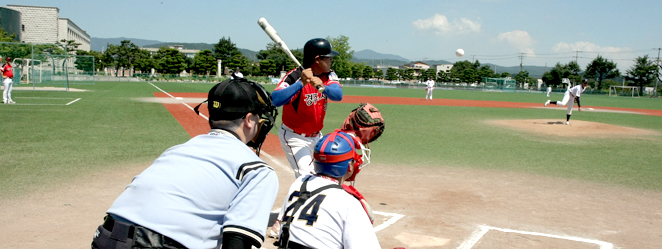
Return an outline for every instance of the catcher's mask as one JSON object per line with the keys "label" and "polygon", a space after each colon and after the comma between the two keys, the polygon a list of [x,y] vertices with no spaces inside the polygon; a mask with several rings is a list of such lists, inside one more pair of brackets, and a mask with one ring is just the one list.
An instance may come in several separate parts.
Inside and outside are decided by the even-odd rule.
{"label": "catcher's mask", "polygon": [[[345,180],[347,181],[353,181],[356,175],[364,165],[362,155],[357,153],[354,151],[358,148],[364,149],[358,139],[338,129],[333,132],[322,137],[317,143],[314,150],[314,166],[315,172],[338,178],[343,177],[348,171],[349,167],[352,167],[353,175]],[[367,154],[369,158],[369,151]]]}
{"label": "catcher's mask", "polygon": [[203,103],[208,102],[209,120],[211,126],[213,121],[218,120],[233,120],[245,117],[247,113],[252,113],[260,117],[257,135],[246,144],[255,149],[257,155],[259,155],[260,149],[268,133],[273,126],[278,113],[272,101],[270,93],[265,90],[260,84],[241,78],[223,81],[214,86],[209,92],[208,99],[204,101],[195,107],[194,110],[199,115],[199,108]]}

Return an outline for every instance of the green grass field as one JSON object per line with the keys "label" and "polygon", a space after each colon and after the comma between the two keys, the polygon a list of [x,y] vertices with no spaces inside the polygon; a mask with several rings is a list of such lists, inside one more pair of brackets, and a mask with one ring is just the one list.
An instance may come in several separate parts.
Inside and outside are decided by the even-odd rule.
{"label": "green grass field", "polygon": [[[527,109],[389,105],[381,104],[380,108],[386,120],[386,130],[383,136],[371,145],[374,164],[420,167],[459,167],[522,172],[583,180],[627,187],[662,191],[662,121],[662,117],[614,113],[574,112],[572,119],[652,130],[661,135],[642,138],[584,138],[574,139],[524,133],[485,124],[486,119],[565,119],[565,111],[546,109]],[[108,170],[121,170],[125,166],[140,163],[148,164],[167,148],[188,140],[189,136],[162,104],[138,102],[134,98],[151,97],[157,90],[148,83],[112,82],[98,82],[94,85],[74,85],[70,87],[89,90],[85,92],[65,92],[13,91],[17,105],[0,105],[0,147],[0,199],[11,198],[48,188],[93,172]],[[434,98],[486,100],[541,103],[547,99],[544,93],[514,93],[435,90]],[[589,106],[662,109],[662,99],[615,97],[582,95],[582,105]],[[385,89],[344,87],[344,95],[412,97],[423,98],[425,93],[423,89]],[[340,126],[348,113],[358,105],[330,102],[323,132],[329,132]],[[214,84],[194,83],[154,83],[166,92],[207,92]],[[556,93],[551,98],[560,100],[563,95]],[[270,92],[275,85],[266,85]],[[79,98],[75,103],[64,105]]]}

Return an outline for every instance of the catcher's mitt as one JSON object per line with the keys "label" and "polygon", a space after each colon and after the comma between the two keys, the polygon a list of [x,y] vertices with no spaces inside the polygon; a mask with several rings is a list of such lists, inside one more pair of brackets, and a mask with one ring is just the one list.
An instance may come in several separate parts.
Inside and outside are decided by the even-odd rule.
{"label": "catcher's mitt", "polygon": [[380,137],[384,130],[385,126],[384,120],[379,109],[369,103],[361,103],[358,108],[352,110],[344,122],[341,129],[346,132],[355,134],[361,141],[362,144],[366,145]]}

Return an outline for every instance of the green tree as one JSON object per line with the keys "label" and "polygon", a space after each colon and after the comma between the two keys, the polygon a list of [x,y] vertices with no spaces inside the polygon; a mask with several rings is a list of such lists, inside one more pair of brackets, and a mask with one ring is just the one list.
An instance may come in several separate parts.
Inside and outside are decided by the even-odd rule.
{"label": "green tree", "polygon": [[371,66],[367,65],[362,63],[361,65],[363,66],[363,75],[364,79],[371,79],[375,76],[375,72]]}
{"label": "green tree", "polygon": [[86,70],[95,71],[102,68],[102,55],[100,52],[94,51],[76,50],[76,54],[80,56],[92,56],[90,57],[77,57],[74,63],[76,68],[80,70]]}
{"label": "green tree", "polygon": [[[436,73],[434,69],[421,69],[417,78],[421,83],[430,79],[436,79]],[[430,71],[431,70],[433,71]]]}
{"label": "green tree", "polygon": [[385,79],[390,81],[397,80],[399,77],[398,73],[398,69],[393,68],[389,67],[386,71],[386,74]]}
{"label": "green tree", "polygon": [[156,63],[156,71],[160,73],[167,74],[178,74],[182,72],[185,68],[185,57],[179,50],[171,48],[165,47],[161,47],[154,56]]}
{"label": "green tree", "polygon": [[570,71],[570,75],[568,77],[571,81],[573,84],[577,84],[581,82],[582,80],[581,72],[581,67],[574,61],[570,61],[566,66],[569,71]]}
{"label": "green tree", "polygon": [[620,72],[617,68],[617,64],[612,61],[603,58],[602,56],[598,55],[597,58],[590,62],[587,66],[585,74],[587,78],[591,78],[596,79],[597,83],[597,89],[602,89],[603,80],[613,78],[620,76]]}
{"label": "green tree", "polygon": [[639,91],[642,92],[644,86],[652,84],[655,80],[657,76],[658,72],[658,67],[648,56],[647,54],[642,57],[637,57],[635,60],[635,64],[631,68],[626,71],[625,79],[633,82],[635,86],[639,86]]}
{"label": "green tree", "polygon": [[411,68],[408,68],[400,70],[400,78],[405,81],[412,80],[415,78],[414,74],[415,70]]}
{"label": "green tree", "polygon": [[351,77],[352,73],[355,68],[354,64],[356,64],[350,60],[353,58],[354,51],[351,48],[348,37],[341,35],[336,38],[327,37],[326,39],[329,41],[332,47],[335,51],[339,52],[339,55],[335,57],[333,61],[332,68],[335,72],[340,78],[344,78]]}
{"label": "green tree", "polygon": [[525,70],[523,71],[521,71],[514,77],[516,82],[517,83],[521,86],[519,87],[523,87],[524,83],[528,83],[529,78],[529,72]]}
{"label": "green tree", "polygon": [[446,72],[442,70],[438,72],[437,76],[437,80],[441,82],[450,82],[451,80],[451,72]]}
{"label": "green tree", "polygon": [[191,69],[198,74],[204,74],[208,76],[213,73],[217,71],[217,61],[212,51],[210,50],[205,50],[201,51],[195,54],[193,65]]}
{"label": "green tree", "polygon": [[278,75],[278,69],[276,64],[274,60],[270,59],[260,60],[259,67],[260,75],[269,76],[274,76]]}
{"label": "green tree", "polygon": [[217,44],[215,44],[213,49],[214,55],[216,59],[220,59],[222,64],[222,73],[224,73],[226,68],[233,68],[242,65],[242,59],[239,57],[243,57],[243,56],[234,43],[232,43],[230,38],[222,37]]}
{"label": "green tree", "polygon": [[542,77],[546,84],[552,86],[557,86],[562,84],[562,78],[569,78],[572,82],[577,83],[581,81],[580,68],[576,62],[572,61],[565,65],[558,63],[549,71],[544,73]]}
{"label": "green tree", "polygon": [[[137,58],[140,48],[134,44],[129,40],[123,40],[120,45],[116,45],[108,44],[108,47],[104,54],[104,62],[106,62],[110,65],[114,66],[116,70],[116,77],[120,68],[127,69],[132,69],[133,65]],[[122,76],[124,76],[124,70],[122,70]]]}
{"label": "green tree", "polygon": [[76,43],[75,40],[70,40],[62,39],[58,42],[57,43],[62,45],[68,53],[74,52],[75,53],[79,45],[80,47],[81,43]]}
{"label": "green tree", "polygon": [[[260,60],[260,73],[263,75],[270,75],[274,76],[279,75],[279,71],[288,71],[295,68],[296,64],[274,43],[268,43],[266,49],[258,51],[256,55],[257,59]],[[301,62],[303,61],[303,52],[299,49],[295,50],[291,50],[294,56]],[[269,60],[269,62],[265,62],[264,60]],[[267,63],[266,66],[262,64]]]}
{"label": "green tree", "polygon": [[477,77],[476,71],[475,64],[466,60],[464,61],[459,61],[455,63],[451,69],[451,72],[452,78],[456,78],[460,80],[462,82],[475,82]]}
{"label": "green tree", "polygon": [[512,75],[508,72],[504,72],[500,74],[497,76],[500,78],[505,78],[512,77]]}
{"label": "green tree", "polygon": [[0,42],[14,42],[15,38],[16,40],[16,36],[15,34],[9,35],[5,30],[0,27]]}
{"label": "green tree", "polygon": [[481,65],[477,72],[477,79],[478,81],[482,81],[482,78],[493,78],[497,76],[495,74],[489,66],[485,65],[482,66]]}
{"label": "green tree", "polygon": [[151,53],[151,52],[143,49],[139,49],[135,54],[135,58],[133,64],[134,70],[139,71],[142,73],[151,73],[151,69],[156,67],[156,62]]}

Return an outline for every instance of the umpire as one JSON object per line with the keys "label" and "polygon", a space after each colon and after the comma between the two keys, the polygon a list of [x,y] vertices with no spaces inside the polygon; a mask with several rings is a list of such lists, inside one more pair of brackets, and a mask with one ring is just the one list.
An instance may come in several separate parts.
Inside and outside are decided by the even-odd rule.
{"label": "umpire", "polygon": [[199,135],[182,144],[170,148],[162,154],[144,171],[135,177],[108,210],[103,224],[98,227],[93,239],[92,248],[111,249],[148,248],[217,248],[221,246],[225,249],[260,247],[263,243],[270,212],[278,191],[278,178],[273,169],[258,157],[260,147],[266,135],[273,125],[277,112],[268,93],[259,84],[242,79],[220,82],[210,90],[207,98],[211,131],[207,134]]}

